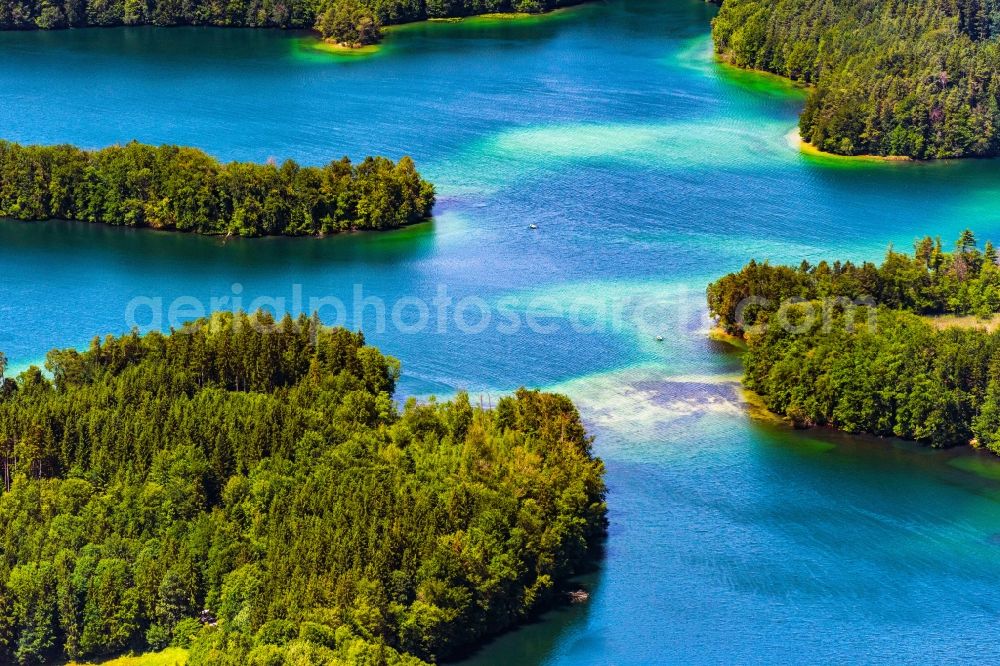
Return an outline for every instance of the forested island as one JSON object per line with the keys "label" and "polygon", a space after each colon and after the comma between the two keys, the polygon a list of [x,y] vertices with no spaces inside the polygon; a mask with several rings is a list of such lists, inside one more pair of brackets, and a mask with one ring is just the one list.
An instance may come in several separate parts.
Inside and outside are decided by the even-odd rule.
{"label": "forested island", "polygon": [[408,156],[395,163],[383,157],[370,157],[355,165],[346,157],[321,167],[303,167],[290,160],[281,164],[223,163],[195,148],[172,146],[152,146],[133,142],[89,152],[72,146],[25,146],[0,140],[0,217],[28,220],[57,219],[223,235],[255,236],[276,235],[320,235],[359,229],[392,229],[429,218],[435,199],[433,185],[422,179]]}
{"label": "forested island", "polygon": [[712,27],[716,51],[733,65],[775,73],[812,86],[800,123],[801,137],[819,150],[844,155],[904,156],[919,159],[998,155],[1000,145],[1000,4],[991,0],[863,0],[848,2],[821,2],[814,0],[724,0]]}
{"label": "forested island", "polygon": [[87,351],[53,350],[46,360],[47,376],[34,366],[14,379],[0,377],[0,662],[24,664],[102,656],[171,645],[189,648],[191,664],[367,663],[408,665],[450,657],[563,598],[568,577],[588,567],[606,530],[603,472],[575,408],[566,397],[522,389],[487,409],[460,393],[452,402],[407,403],[401,413],[392,399],[400,364],[366,344],[362,334],[323,327],[315,319],[222,313],[174,332],[95,339]]}
{"label": "forested island", "polygon": [[539,13],[578,3],[583,0],[229,0],[191,0],[184,2],[173,0],[0,0],[0,29],[30,30],[96,26],[149,25],[165,26],[194,25],[265,28],[298,28],[315,29],[331,41],[351,47],[374,43],[381,39],[381,26],[431,19],[499,13]]}
{"label": "forested island", "polygon": [[814,266],[804,262],[797,268],[752,262],[739,272],[728,275],[708,287],[709,310],[726,332],[746,339],[744,385],[762,397],[766,406],[801,426],[829,424],[847,431],[899,437],[938,446],[973,443],[1000,454],[1000,333],[984,322],[970,326],[942,326],[935,314],[970,314],[985,318],[1000,311],[1000,270],[995,249],[988,241],[981,251],[972,232],[964,231],[952,252],[943,251],[940,240],[925,238],[917,242],[912,256],[889,249],[882,265],[821,262]]}

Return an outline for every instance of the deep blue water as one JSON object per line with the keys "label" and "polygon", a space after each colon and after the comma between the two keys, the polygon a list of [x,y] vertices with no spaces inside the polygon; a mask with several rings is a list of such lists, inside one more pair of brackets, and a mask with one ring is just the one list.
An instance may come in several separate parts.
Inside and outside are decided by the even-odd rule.
{"label": "deep blue water", "polygon": [[[792,431],[752,420],[737,389],[739,359],[708,339],[703,293],[707,282],[749,259],[877,258],[891,242],[903,247],[925,232],[951,239],[966,225],[999,239],[997,162],[908,165],[859,164],[805,157],[789,142],[803,94],[774,80],[730,70],[712,61],[708,33],[712,8],[700,0],[616,0],[537,21],[419,25],[396,31],[376,56],[340,58],[313,51],[303,36],[269,31],[141,28],[0,34],[0,137],[30,143],[69,142],[92,148],[133,139],[196,145],[225,160],[283,158],[314,164],[347,155],[411,155],[440,191],[435,221],[397,232],[316,239],[223,240],[73,224],[0,222],[0,346],[20,368],[57,346],[84,346],[93,335],[127,330],[130,302],[140,323],[169,323],[170,306],[254,304],[336,299],[345,304],[343,323],[364,329],[370,341],[403,360],[402,395],[447,395],[463,387],[487,401],[522,384],[564,391],[578,402],[607,464],[611,528],[604,565],[585,582],[592,600],[497,640],[472,658],[477,664],[566,664],[943,661],[1000,658],[989,632],[1000,611],[993,587],[1000,576],[1000,485],[956,466],[968,456],[914,450],[890,443]],[[371,303],[355,318],[355,289],[387,306],[385,329]],[[440,326],[433,300],[442,288],[452,299]],[[463,298],[466,318],[464,328],[453,317]],[[429,306],[422,328],[416,298]]]}

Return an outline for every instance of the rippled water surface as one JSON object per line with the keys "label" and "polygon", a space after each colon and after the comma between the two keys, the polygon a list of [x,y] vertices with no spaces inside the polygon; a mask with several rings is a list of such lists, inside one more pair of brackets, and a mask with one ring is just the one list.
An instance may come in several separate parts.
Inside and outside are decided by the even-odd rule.
{"label": "rippled water surface", "polygon": [[[377,297],[391,306],[401,298],[480,297],[494,317],[481,333],[462,333],[451,320],[414,334],[379,325],[375,307],[344,319],[403,362],[402,394],[424,396],[466,388],[487,401],[522,384],[565,391],[578,402],[607,464],[611,529],[604,566],[586,580],[592,599],[497,640],[471,658],[477,664],[580,664],[949,660],[1000,657],[990,632],[1000,611],[1000,491],[992,461],[815,433],[797,433],[750,419],[738,389],[739,359],[708,338],[702,291],[709,280],[753,257],[774,259],[877,258],[890,242],[904,247],[924,232],[952,238],[966,225],[1000,238],[1000,164],[982,161],[928,165],[864,164],[804,157],[788,141],[804,96],[781,81],[723,68],[711,59],[708,32],[713,9],[701,0],[618,0],[532,21],[415,25],[393,31],[378,55],[345,58],[317,52],[302,35],[265,31],[148,28],[0,34],[0,137],[31,143],[71,142],[92,148],[133,139],[196,145],[223,159],[293,159],[314,165],[347,154],[411,155],[440,191],[435,221],[398,232],[330,238],[238,241],[68,224],[0,222],[0,346],[18,367],[37,361],[53,346],[84,346],[94,334],[127,329],[125,310],[133,298],[210,303],[212,298],[282,298],[292,308],[295,299]],[[549,334],[525,325],[531,304],[585,303],[589,330],[574,330],[565,318],[546,317]],[[522,326],[500,330],[501,306]]]}

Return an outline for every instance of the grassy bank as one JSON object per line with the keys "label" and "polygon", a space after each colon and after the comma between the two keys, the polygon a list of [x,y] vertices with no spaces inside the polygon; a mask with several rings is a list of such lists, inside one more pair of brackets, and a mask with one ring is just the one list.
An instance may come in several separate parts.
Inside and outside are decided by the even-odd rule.
{"label": "grassy bank", "polygon": [[188,651],[181,648],[168,648],[162,651],[119,657],[110,660],[98,662],[68,662],[65,666],[183,666],[188,660]]}
{"label": "grassy bank", "polygon": [[959,329],[976,329],[986,331],[991,333],[1000,330],[1000,314],[995,314],[986,318],[979,317],[975,315],[957,315],[950,314],[944,315],[924,316],[924,320],[931,324],[936,330]]}
{"label": "grassy bank", "polygon": [[853,155],[843,155],[827,152],[802,139],[797,128],[790,131],[786,138],[789,145],[797,149],[803,154],[815,158],[837,162],[842,164],[867,162],[872,163],[911,163],[916,161],[911,158],[904,156]]}

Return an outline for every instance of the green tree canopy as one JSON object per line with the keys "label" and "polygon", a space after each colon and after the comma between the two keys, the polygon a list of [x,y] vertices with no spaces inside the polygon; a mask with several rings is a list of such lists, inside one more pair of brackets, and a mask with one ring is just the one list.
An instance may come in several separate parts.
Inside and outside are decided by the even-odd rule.
{"label": "green tree canopy", "polygon": [[[0,0],[0,30],[55,29],[75,27],[152,24],[157,25],[210,25],[230,27],[315,28],[339,41],[361,34],[367,39],[378,39],[379,26],[424,20],[430,18],[457,17],[488,13],[541,12],[576,3],[581,0],[260,0],[249,4],[235,0],[189,0],[182,2],[166,0]],[[357,43],[370,43],[362,39]]]}
{"label": "green tree canopy", "polygon": [[346,157],[321,167],[303,167],[290,160],[281,164],[221,163],[200,150],[175,146],[150,146],[134,142],[90,152],[70,146],[25,146],[0,140],[0,216],[26,220],[63,219],[114,225],[245,236],[326,234],[351,229],[391,229],[428,218],[435,200],[433,186],[420,177],[411,158],[404,157],[395,163],[385,158],[367,158],[355,166]]}
{"label": "green tree canopy", "polygon": [[801,137],[824,151],[847,155],[907,156],[920,159],[997,155],[1000,148],[1000,3],[990,0],[726,0],[712,26],[716,50],[734,65],[772,72],[812,86],[800,123]]}
{"label": "green tree canopy", "polygon": [[377,43],[381,38],[381,26],[378,18],[370,8],[364,5],[358,0],[333,0],[328,8],[317,18],[316,27],[324,38],[340,44],[355,47]]}
{"label": "green tree canopy", "polygon": [[588,568],[606,528],[603,471],[572,402],[562,396],[521,389],[489,411],[462,393],[450,402],[408,400],[401,412],[392,400],[400,364],[365,344],[362,334],[322,327],[314,319],[221,313],[166,335],[155,333],[97,339],[86,352],[55,352],[51,380],[34,367],[18,376],[14,390],[0,397],[0,459],[8,478],[0,492],[0,662],[27,664],[69,658],[88,659],[132,649],[190,646],[192,664],[301,663],[415,663],[445,658],[531,617],[563,597],[569,577]]}

